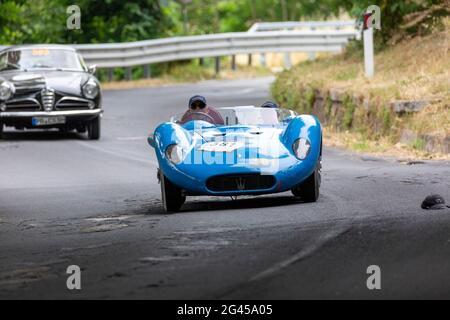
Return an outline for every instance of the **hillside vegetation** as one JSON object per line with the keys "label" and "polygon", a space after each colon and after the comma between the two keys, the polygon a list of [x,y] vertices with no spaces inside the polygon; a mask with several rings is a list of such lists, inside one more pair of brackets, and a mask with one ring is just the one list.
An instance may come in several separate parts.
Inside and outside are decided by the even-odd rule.
{"label": "hillside vegetation", "polygon": [[[369,80],[365,78],[362,52],[350,46],[348,51],[340,55],[303,63],[288,71],[281,73],[272,87],[274,97],[286,107],[292,107],[301,112],[316,112],[313,107],[318,94],[326,92],[338,92],[342,94],[341,116],[332,110],[330,101],[325,101],[323,110],[319,115],[325,123],[333,143],[365,151],[385,152],[390,149],[405,149],[426,157],[430,155],[420,152],[427,149],[420,137],[426,135],[440,138],[443,143],[448,143],[450,135],[450,35],[449,20],[445,19],[444,28],[426,36],[417,36],[381,50],[375,57],[375,77]],[[426,101],[428,106],[420,112],[400,115],[393,112],[391,103],[398,100]],[[406,133],[411,133],[415,138],[407,143],[398,143]]]}

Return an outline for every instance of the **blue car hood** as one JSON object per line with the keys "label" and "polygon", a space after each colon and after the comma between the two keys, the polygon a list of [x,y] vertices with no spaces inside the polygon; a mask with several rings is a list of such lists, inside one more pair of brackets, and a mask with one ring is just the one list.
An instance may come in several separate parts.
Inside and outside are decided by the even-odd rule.
{"label": "blue car hood", "polygon": [[[280,165],[284,167],[293,165],[297,162],[292,153],[281,141],[281,136],[284,131],[285,127],[281,126],[225,126],[212,128],[196,130],[192,130],[193,142],[187,156],[187,161],[179,166],[180,169],[189,171],[193,170],[192,164],[216,164],[214,169],[223,170],[228,168],[234,171],[247,171],[253,167],[256,172],[267,171],[271,171],[270,167],[279,171]],[[209,143],[221,143],[219,142],[232,143],[236,148],[228,152],[219,152],[202,150],[202,146]]]}
{"label": "blue car hood", "polygon": [[220,127],[217,127],[195,131],[204,139],[205,142],[220,141],[247,141],[270,140],[275,138],[279,139],[281,133],[283,132],[284,128],[280,126],[224,126]]}

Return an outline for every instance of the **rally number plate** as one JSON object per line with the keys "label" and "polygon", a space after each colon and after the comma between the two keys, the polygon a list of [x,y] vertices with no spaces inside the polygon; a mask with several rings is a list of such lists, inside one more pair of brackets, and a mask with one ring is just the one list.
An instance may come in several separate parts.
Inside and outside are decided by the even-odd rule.
{"label": "rally number plate", "polygon": [[231,152],[243,146],[243,144],[239,142],[225,142],[221,141],[223,142],[210,142],[203,144],[200,148],[201,151],[214,152]]}

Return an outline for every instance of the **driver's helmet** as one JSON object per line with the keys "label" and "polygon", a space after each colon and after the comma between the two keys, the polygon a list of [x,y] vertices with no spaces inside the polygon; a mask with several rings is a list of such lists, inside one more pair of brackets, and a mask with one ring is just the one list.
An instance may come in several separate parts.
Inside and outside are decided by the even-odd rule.
{"label": "driver's helmet", "polygon": [[188,104],[189,109],[195,110],[198,109],[204,109],[207,105],[206,98],[203,96],[199,95],[195,95],[189,99],[189,106]]}
{"label": "driver's helmet", "polygon": [[271,108],[278,109],[279,107],[280,106],[276,103],[272,101],[267,101],[261,105],[261,108]]}

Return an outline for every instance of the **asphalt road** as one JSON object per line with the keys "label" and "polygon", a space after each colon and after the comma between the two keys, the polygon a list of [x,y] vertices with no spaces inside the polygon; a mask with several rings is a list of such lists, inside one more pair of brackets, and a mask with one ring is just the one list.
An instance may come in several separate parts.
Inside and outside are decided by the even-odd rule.
{"label": "asphalt road", "polygon": [[[294,200],[290,193],[233,200],[207,197],[189,198],[181,213],[165,214],[161,207],[159,186],[156,179],[156,162],[154,153],[146,143],[146,136],[159,123],[184,110],[188,97],[194,94],[204,94],[215,106],[258,104],[268,99],[270,79],[215,82],[188,85],[104,92],[103,138],[96,143],[76,134],[59,135],[55,132],[8,132],[0,145],[0,298],[147,298],[151,299],[178,298],[200,299],[259,298],[450,298],[450,210],[428,211],[420,209],[421,200],[431,193],[439,193],[450,201],[450,163],[429,162],[410,165],[394,160],[363,157],[344,151],[324,149],[322,196],[317,203],[307,204]],[[82,290],[70,292],[66,287],[66,267],[75,264],[82,268]],[[366,269],[370,264],[381,267],[381,290],[368,290]]]}

